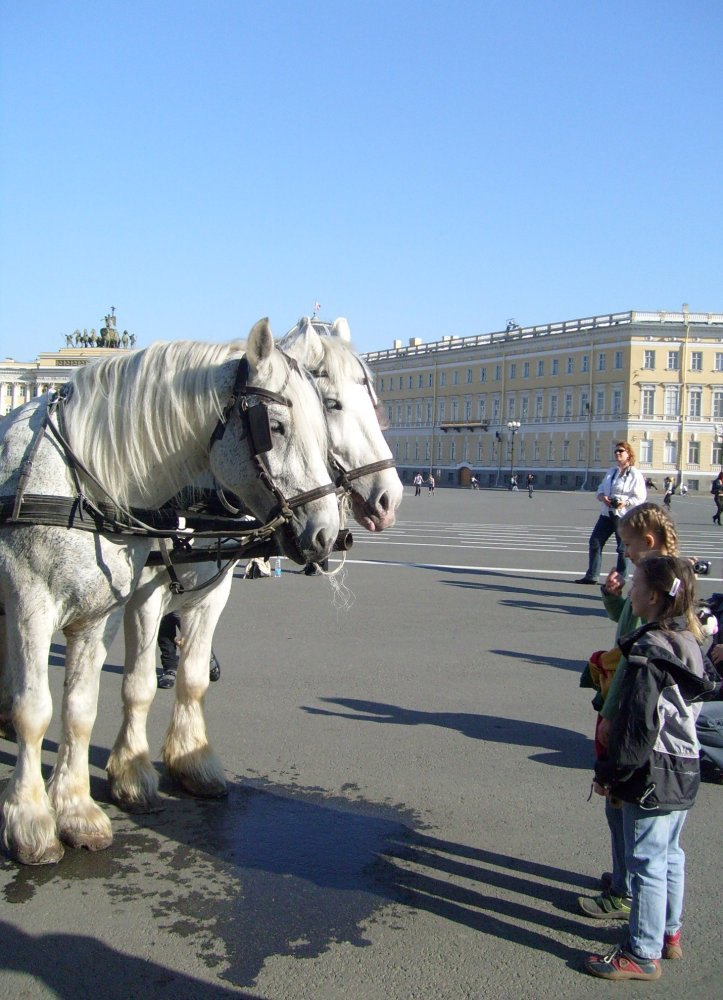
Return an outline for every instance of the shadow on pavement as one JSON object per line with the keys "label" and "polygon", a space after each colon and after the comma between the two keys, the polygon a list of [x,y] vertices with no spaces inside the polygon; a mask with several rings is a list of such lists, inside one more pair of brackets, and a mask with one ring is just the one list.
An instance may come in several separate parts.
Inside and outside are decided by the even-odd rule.
{"label": "shadow on pavement", "polygon": [[393,705],[363,700],[342,698],[319,698],[322,702],[346,708],[350,712],[342,712],[302,705],[303,711],[313,715],[332,716],[356,721],[409,726],[430,725],[456,730],[466,737],[511,745],[550,749],[555,753],[530,758],[561,767],[587,769],[593,759],[593,751],[590,739],[574,731],[526,720],[504,718],[473,713],[451,712],[426,712]]}

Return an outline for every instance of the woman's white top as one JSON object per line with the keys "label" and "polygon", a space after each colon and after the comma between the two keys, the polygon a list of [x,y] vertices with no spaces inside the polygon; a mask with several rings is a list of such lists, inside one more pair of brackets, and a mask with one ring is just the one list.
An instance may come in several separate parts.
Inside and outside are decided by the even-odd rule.
{"label": "woman's white top", "polygon": [[601,501],[602,514],[621,517],[630,509],[646,501],[647,497],[647,490],[644,477],[641,472],[634,467],[629,467],[622,472],[616,464],[608,472],[599,487],[597,493],[598,500],[603,496],[616,497],[621,501],[616,510]]}

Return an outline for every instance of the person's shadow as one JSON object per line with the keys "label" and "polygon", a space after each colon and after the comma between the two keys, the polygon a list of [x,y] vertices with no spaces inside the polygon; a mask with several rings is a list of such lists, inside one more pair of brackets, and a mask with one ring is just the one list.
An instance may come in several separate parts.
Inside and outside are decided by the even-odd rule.
{"label": "person's shadow", "polygon": [[349,711],[302,706],[302,710],[311,715],[333,716],[353,721],[407,726],[430,725],[456,730],[468,738],[535,748],[548,748],[553,753],[532,755],[531,759],[561,767],[588,769],[594,756],[591,740],[575,731],[522,719],[512,719],[475,713],[453,712],[426,712],[378,702],[346,698],[319,698],[323,703],[339,706]]}

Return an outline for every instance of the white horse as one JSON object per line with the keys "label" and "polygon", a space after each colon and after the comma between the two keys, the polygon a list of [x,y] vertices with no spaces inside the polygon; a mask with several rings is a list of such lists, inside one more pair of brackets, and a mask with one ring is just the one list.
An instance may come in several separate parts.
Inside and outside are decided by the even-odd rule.
{"label": "white horse", "polygon": [[[84,367],[73,376],[56,410],[44,396],[11,413],[0,425],[0,601],[7,630],[2,650],[17,742],[17,765],[2,798],[3,843],[13,857],[27,864],[55,863],[63,854],[62,842],[97,850],[113,841],[109,818],[90,798],[88,748],[96,712],[100,671],[129,596],[133,593],[154,543],[148,536],[118,533],[117,512],[102,532],[81,530],[108,497],[120,507],[155,509],[208,469],[224,487],[240,495],[256,517],[265,521],[281,512],[286,523],[279,536],[285,553],[300,562],[326,557],[339,531],[338,506],[326,465],[327,430],[319,398],[309,380],[276,349],[266,320],[252,329],[247,344],[216,345],[184,342],[160,344]],[[53,712],[48,681],[48,657],[52,634],[62,628],[67,644],[61,739],[56,764],[46,792],[41,775],[41,743]],[[65,498],[76,505],[62,527],[24,523],[20,497],[42,508],[44,498]]]}
{"label": "white horse", "polygon": [[[158,775],[151,762],[146,729],[147,716],[156,691],[155,659],[158,630],[162,616],[172,610],[180,611],[183,640],[175,690],[175,704],[162,751],[165,770],[194,795],[219,796],[227,791],[222,765],[209,744],[203,713],[203,698],[209,682],[209,658],[214,630],[230,594],[234,562],[211,586],[195,591],[218,572],[214,563],[199,563],[177,571],[185,593],[172,594],[164,567],[146,567],[126,608],[124,621],[126,655],[123,688],[123,722],[107,765],[112,798],[125,808],[139,812],[156,807],[158,796]],[[361,526],[378,532],[393,524],[404,491],[379,423],[372,374],[351,348],[347,320],[337,320],[328,336],[320,336],[306,318],[278,345],[309,370],[318,383],[327,417],[330,465],[348,482],[353,513]]]}

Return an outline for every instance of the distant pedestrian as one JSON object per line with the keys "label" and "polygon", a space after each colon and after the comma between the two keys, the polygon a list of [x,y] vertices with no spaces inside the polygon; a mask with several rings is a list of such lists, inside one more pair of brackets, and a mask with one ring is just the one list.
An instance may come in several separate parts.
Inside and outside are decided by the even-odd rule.
{"label": "distant pedestrian", "polygon": [[428,490],[428,496],[434,495],[435,490],[435,480],[431,472],[427,480]]}
{"label": "distant pedestrian", "polygon": [[528,493],[529,498],[533,497],[535,477],[534,473],[528,473],[526,478],[526,482]]}
{"label": "distant pedestrian", "polygon": [[716,507],[716,513],[713,517],[713,522],[721,526],[721,514],[723,511],[723,471],[721,471],[713,482],[711,488],[711,493],[713,496]]}
{"label": "distant pedestrian", "polygon": [[478,490],[479,488],[479,483],[475,476],[472,476],[470,482],[471,486],[473,490]]}
{"label": "distant pedestrian", "polygon": [[671,506],[671,502],[675,489],[675,484],[671,477],[666,477],[664,481],[665,491],[663,501],[664,504],[669,510]]}
{"label": "distant pedestrian", "polygon": [[510,487],[509,487],[511,491],[518,491],[518,478],[516,474],[512,474],[510,478]]}
{"label": "distant pedestrian", "polygon": [[421,489],[423,482],[423,478],[421,473],[417,473],[413,479],[413,483],[415,487],[415,496],[421,496]]}

